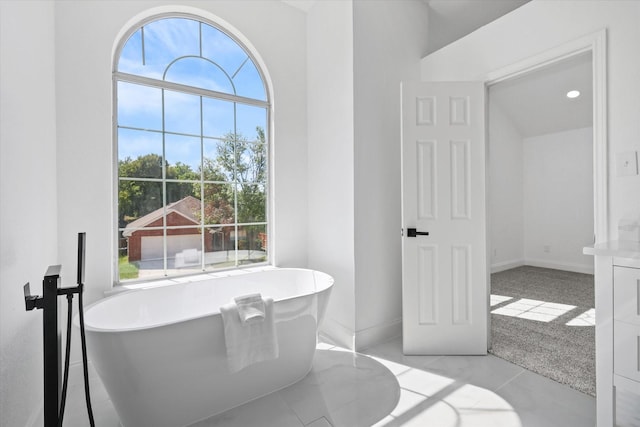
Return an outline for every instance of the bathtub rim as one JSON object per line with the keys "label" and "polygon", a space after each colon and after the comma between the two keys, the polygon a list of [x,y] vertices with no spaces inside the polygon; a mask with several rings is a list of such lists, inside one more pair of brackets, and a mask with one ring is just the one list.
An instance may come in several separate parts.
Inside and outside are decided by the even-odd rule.
{"label": "bathtub rim", "polygon": [[[305,298],[313,295],[317,295],[331,290],[335,281],[334,277],[324,272],[318,270],[306,268],[282,267],[272,267],[267,269],[263,268],[254,270],[235,270],[234,274],[206,273],[190,277],[194,280],[181,280],[174,283],[166,283],[166,280],[159,280],[157,285],[149,285],[153,282],[149,282],[143,287],[137,287],[133,289],[122,290],[98,300],[84,307],[85,324],[84,327],[86,331],[102,333],[120,333],[142,331],[163,327],[199,319],[220,314],[219,307],[216,310],[209,313],[184,317],[178,320],[156,323],[152,325],[128,328],[103,328],[92,326],[87,324],[86,315],[89,310],[94,307],[107,301],[133,293],[148,291],[158,288],[177,286],[186,286],[192,283],[196,283],[205,281],[245,275],[256,274],[272,271],[284,270],[293,271],[306,271],[314,273],[318,273],[327,277],[327,285],[312,292],[274,300],[274,304],[281,301],[291,301],[300,298]],[[73,323],[76,328],[79,328],[79,312],[73,317]]]}

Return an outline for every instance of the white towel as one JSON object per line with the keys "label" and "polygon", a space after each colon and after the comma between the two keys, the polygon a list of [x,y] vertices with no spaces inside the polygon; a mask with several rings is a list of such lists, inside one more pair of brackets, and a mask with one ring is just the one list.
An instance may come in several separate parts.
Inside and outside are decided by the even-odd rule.
{"label": "white towel", "polygon": [[258,362],[274,359],[278,357],[278,345],[274,318],[272,298],[264,298],[264,317],[263,321],[242,322],[237,305],[233,302],[220,307],[223,322],[227,356],[228,368],[231,373],[237,372],[248,366]]}
{"label": "white towel", "polygon": [[265,317],[265,304],[260,294],[256,293],[240,297],[236,297],[235,300],[242,323],[250,323],[263,321]]}

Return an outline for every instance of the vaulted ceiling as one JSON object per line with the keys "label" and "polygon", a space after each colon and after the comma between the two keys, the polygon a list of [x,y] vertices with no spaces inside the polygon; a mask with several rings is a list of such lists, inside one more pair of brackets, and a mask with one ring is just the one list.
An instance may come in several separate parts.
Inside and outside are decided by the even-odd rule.
{"label": "vaulted ceiling", "polygon": [[[489,93],[496,105],[506,113],[523,137],[527,137],[590,126],[592,121],[592,95],[591,56],[583,55],[501,83],[491,87]],[[428,38],[425,56],[467,35],[481,27],[522,6],[531,0],[414,0],[422,2],[427,9],[428,23]],[[307,13],[320,0],[282,0],[283,2]],[[580,90],[581,96],[575,99],[568,99],[565,94],[572,89]]]}
{"label": "vaulted ceiling", "polygon": [[422,0],[428,6],[428,53],[433,52],[493,21],[525,4],[531,0]]}
{"label": "vaulted ceiling", "polygon": [[[593,117],[592,70],[592,58],[589,52],[551,65],[526,75],[496,84],[489,89],[490,100],[507,116],[523,138],[558,132],[591,126]],[[566,94],[571,90],[578,90],[581,96],[571,99]]]}
{"label": "vaulted ceiling", "polygon": [[[428,49],[424,54],[430,53],[468,34],[526,3],[531,0],[414,0],[423,2],[428,11]],[[280,0],[285,3],[307,13],[320,0]],[[373,0],[358,0],[362,1],[375,1]],[[391,2],[398,0],[385,0]]]}

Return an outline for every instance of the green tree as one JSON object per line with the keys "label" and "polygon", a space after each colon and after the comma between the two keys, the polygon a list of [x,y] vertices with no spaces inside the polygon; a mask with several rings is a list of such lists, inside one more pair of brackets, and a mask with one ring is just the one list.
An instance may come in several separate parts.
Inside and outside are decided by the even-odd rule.
{"label": "green tree", "polygon": [[[132,159],[128,157],[119,161],[119,176],[135,179],[133,180],[120,180],[118,192],[119,206],[119,226],[124,227],[128,223],[161,207],[163,202],[163,188],[162,183],[138,180],[134,178],[162,178],[162,157],[157,154],[148,154]],[[179,162],[172,166],[165,162],[166,174],[166,179],[176,179],[194,181],[199,181],[200,176],[199,172],[193,171],[190,166]],[[200,198],[200,194],[194,192],[194,184],[189,182],[167,183],[167,202],[171,203],[190,195]]]}
{"label": "green tree", "polygon": [[[162,186],[155,182],[120,180],[119,185],[119,223],[120,227],[124,227],[127,223],[131,221],[162,206]],[[156,154],[148,154],[135,159],[127,158],[119,161],[119,176],[131,178],[161,178],[162,174],[162,157]]]}
{"label": "green tree", "polygon": [[167,163],[166,166],[167,169],[166,174],[166,179],[184,180],[193,181],[191,182],[170,182],[166,184],[167,197],[166,199],[168,204],[178,201],[190,195],[200,199],[200,193],[194,188],[195,182],[200,182],[200,173],[192,170],[190,166],[180,162],[178,162],[172,166]]}
{"label": "green tree", "polygon": [[[237,200],[236,222],[241,223],[266,222],[266,172],[267,162],[265,136],[264,129],[256,126],[256,135],[255,139],[249,139],[238,133],[229,132],[224,137],[223,142],[217,146],[215,167],[223,177],[226,182],[234,183]],[[259,233],[264,231],[264,225],[247,225],[242,227],[246,236],[246,240],[238,242],[240,248],[250,250],[260,248]],[[234,199],[227,199],[232,204]]]}
{"label": "green tree", "polygon": [[[184,182],[166,182],[166,197],[167,203],[175,202],[190,195],[203,200],[204,221],[206,225],[262,222],[266,222],[266,169],[267,165],[266,146],[264,129],[257,127],[255,139],[249,139],[238,133],[228,132],[217,147],[215,158],[205,158],[201,167],[195,172],[189,165],[179,162],[174,165],[164,162],[166,179]],[[161,207],[163,200],[163,183],[135,180],[135,178],[162,178],[163,161],[161,156],[156,154],[147,154],[133,159],[129,158],[119,161],[119,176],[134,179],[119,181],[119,223],[122,228],[128,223]],[[249,226],[246,230],[250,233],[249,240],[255,240],[256,234],[263,226]],[[238,209],[235,213],[236,200]],[[200,180],[202,176],[204,185]]]}
{"label": "green tree", "polygon": [[[205,183],[203,192],[205,224],[232,224],[235,222],[234,209],[234,199],[233,190],[230,184],[225,183],[225,177],[221,172],[215,162],[209,158],[205,158],[203,162],[203,176]],[[195,190],[200,196],[200,184],[195,185]]]}
{"label": "green tree", "polygon": [[216,162],[220,172],[227,182],[235,182],[237,186],[238,210],[238,216],[237,221],[241,223],[256,222],[264,222],[266,218],[266,172],[267,160],[264,128],[256,127],[256,140],[246,139],[242,134],[230,132],[225,135],[222,144],[218,144]]}

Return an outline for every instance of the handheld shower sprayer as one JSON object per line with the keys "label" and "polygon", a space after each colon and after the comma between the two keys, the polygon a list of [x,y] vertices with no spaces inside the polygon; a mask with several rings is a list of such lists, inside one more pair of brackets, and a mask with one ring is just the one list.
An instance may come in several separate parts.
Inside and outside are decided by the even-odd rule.
{"label": "handheld shower sprayer", "polygon": [[[62,427],[63,423],[68,381],[71,336],[72,302],[74,294],[78,294],[78,299],[85,393],[86,404],[91,427],[96,427],[91,406],[88,376],[83,300],[85,255],[86,233],[78,233],[78,253],[77,286],[68,288],[59,288],[61,265],[49,266],[43,281],[43,297],[30,295],[30,283],[25,284],[23,288],[24,292],[25,308],[28,311],[35,309],[43,309],[44,365],[44,427]],[[61,395],[59,395],[59,386],[58,382],[60,366],[60,354],[58,346],[59,333],[58,328],[57,297],[61,295],[66,295],[68,304],[66,350],[64,376]]]}

